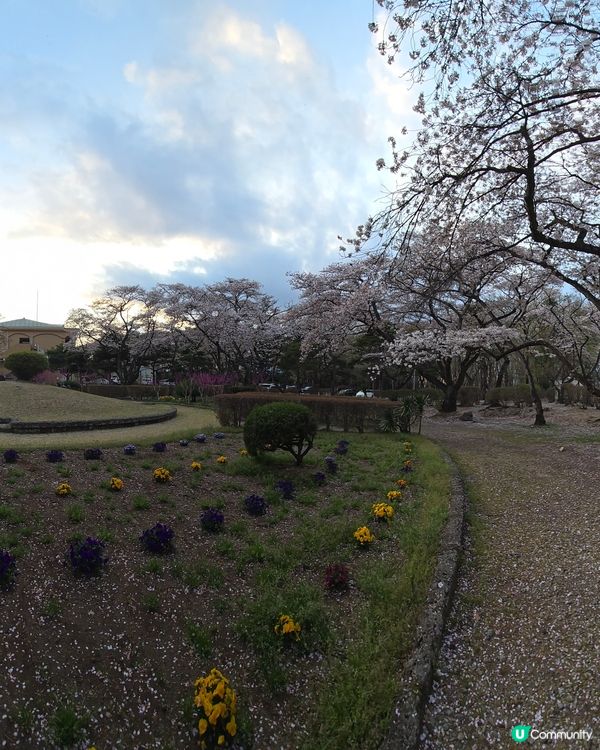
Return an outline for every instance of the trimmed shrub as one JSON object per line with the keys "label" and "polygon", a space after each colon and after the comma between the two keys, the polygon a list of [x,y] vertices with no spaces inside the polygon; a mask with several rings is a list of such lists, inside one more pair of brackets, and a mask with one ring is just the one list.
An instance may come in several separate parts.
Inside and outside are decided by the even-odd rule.
{"label": "trimmed shrub", "polygon": [[3,456],[6,463],[16,463],[19,458],[18,452],[14,449],[9,449],[4,452]]}
{"label": "trimmed shrub", "polygon": [[12,372],[19,380],[29,381],[37,375],[48,369],[48,360],[46,356],[38,352],[28,351],[14,352],[6,357],[4,364],[6,368]]}
{"label": "trimmed shrub", "polygon": [[486,401],[493,406],[505,405],[512,402],[516,406],[521,406],[522,404],[531,405],[532,401],[530,387],[526,384],[520,384],[515,386],[508,386],[489,389],[486,394]]}
{"label": "trimmed shrub", "polygon": [[253,494],[244,498],[244,505],[246,510],[250,515],[257,516],[263,515],[266,513],[268,505],[263,497],[255,494]]}
{"label": "trimmed shrub", "polygon": [[244,427],[244,440],[246,448],[251,456],[256,456],[268,451],[283,450],[293,455],[297,465],[301,465],[303,458],[312,447],[317,428],[317,423],[315,417],[308,407],[301,404],[285,402],[267,404],[255,407],[247,417]]}

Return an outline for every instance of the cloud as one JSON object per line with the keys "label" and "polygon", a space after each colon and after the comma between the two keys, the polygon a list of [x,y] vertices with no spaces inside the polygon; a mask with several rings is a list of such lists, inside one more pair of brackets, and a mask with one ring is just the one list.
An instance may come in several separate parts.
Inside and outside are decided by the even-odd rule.
{"label": "cloud", "polygon": [[[257,278],[279,294],[290,296],[284,271],[320,268],[337,257],[338,234],[347,235],[370,214],[383,177],[373,167],[392,125],[408,105],[409,96],[372,50],[364,66],[373,91],[368,104],[342,90],[329,63],[318,56],[305,38],[287,22],[268,25],[223,5],[203,4],[179,19],[175,44],[165,65],[132,58],[123,65],[121,84],[128,88],[130,104],[89,101],[79,112],[68,138],[62,144],[62,163],[30,173],[36,197],[25,224],[11,227],[11,236],[22,240],[43,237],[62,238],[65,247],[85,247],[101,267],[96,277],[107,286],[143,280],[148,285],[166,279],[216,280],[228,276]],[[158,267],[153,260],[162,253],[164,262]],[[93,10],[96,0],[85,0]],[[114,253],[98,252],[112,246]]]}

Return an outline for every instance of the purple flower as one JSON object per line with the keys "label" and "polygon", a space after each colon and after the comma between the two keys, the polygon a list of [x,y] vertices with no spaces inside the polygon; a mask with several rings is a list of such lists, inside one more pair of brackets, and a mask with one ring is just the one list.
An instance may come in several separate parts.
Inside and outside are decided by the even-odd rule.
{"label": "purple flower", "polygon": [[281,494],[284,499],[290,500],[294,498],[295,489],[293,483],[289,480],[282,479],[278,481],[275,486],[275,487]]}
{"label": "purple flower", "polygon": [[266,512],[268,505],[264,498],[258,495],[253,494],[245,498],[244,503],[246,509],[250,514],[255,516],[264,515]]}
{"label": "purple flower", "polygon": [[325,571],[325,587],[329,590],[333,590],[344,591],[348,589],[349,583],[349,571],[346,565],[339,563],[335,563],[328,566]]}
{"label": "purple flower", "polygon": [[217,432],[213,434],[213,438],[216,439],[223,439],[225,436],[225,434],[221,432]]}
{"label": "purple flower", "polygon": [[172,543],[174,532],[169,526],[158,522],[155,526],[144,531],[140,538],[141,543],[147,551],[158,554],[164,554],[172,551]]}
{"label": "purple flower", "polygon": [[48,462],[54,463],[63,461],[64,455],[61,450],[51,450],[46,453],[46,458]]}
{"label": "purple flower", "polygon": [[206,442],[206,435],[202,433],[200,433],[194,436],[194,440],[199,443],[202,443]]}
{"label": "purple flower", "polygon": [[104,553],[105,549],[105,545],[102,541],[88,536],[85,540],[71,543],[69,550],[69,559],[75,575],[79,575],[89,577],[99,575],[108,562],[108,558]]}
{"label": "purple flower", "polygon": [[336,454],[341,455],[345,455],[348,451],[349,442],[345,440],[340,440],[334,450]]}
{"label": "purple flower", "polygon": [[321,486],[325,484],[326,480],[326,476],[324,473],[319,471],[320,472],[316,472],[313,476],[314,481],[316,485]]}
{"label": "purple flower", "polygon": [[136,451],[136,446],[133,444],[127,444],[123,449],[124,454],[127,455],[135,455]]}
{"label": "purple flower", "polygon": [[323,459],[328,472],[333,474],[337,472],[338,466],[335,457],[331,456],[327,456]]}
{"label": "purple flower", "polygon": [[153,444],[153,446],[152,451],[161,453],[166,451],[167,450],[167,446],[165,442],[157,442]]}
{"label": "purple flower", "polygon": [[16,558],[8,550],[0,549],[0,589],[7,590],[11,588],[14,583],[16,572]]}
{"label": "purple flower", "polygon": [[224,516],[222,512],[215,508],[209,508],[201,513],[200,521],[203,529],[213,532],[217,532],[222,529],[224,521]]}
{"label": "purple flower", "polygon": [[98,448],[89,448],[84,450],[84,459],[89,460],[98,460],[102,458],[102,451]]}
{"label": "purple flower", "polygon": [[183,447],[187,447],[189,444],[189,440],[185,439],[181,439],[180,441],[179,439],[179,445]]}
{"label": "purple flower", "polygon": [[3,456],[6,463],[16,463],[19,457],[19,455],[17,451],[13,449],[9,449],[4,452]]}

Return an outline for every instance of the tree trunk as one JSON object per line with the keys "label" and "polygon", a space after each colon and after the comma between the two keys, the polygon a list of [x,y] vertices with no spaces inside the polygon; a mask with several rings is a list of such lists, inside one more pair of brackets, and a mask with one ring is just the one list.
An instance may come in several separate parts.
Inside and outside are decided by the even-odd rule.
{"label": "tree trunk", "polygon": [[458,390],[455,385],[448,385],[445,390],[443,399],[442,400],[440,408],[440,411],[444,413],[451,413],[456,412],[457,406],[457,398]]}
{"label": "tree trunk", "polygon": [[496,378],[495,387],[497,388],[501,387],[505,376],[508,369],[509,362],[508,358],[504,358],[501,365]]}
{"label": "tree trunk", "polygon": [[521,353],[519,353],[523,362],[528,375],[531,395],[535,408],[536,415],[535,416],[534,426],[545,426],[546,424],[543,407],[540,395],[535,383],[534,377],[530,367],[528,358]]}

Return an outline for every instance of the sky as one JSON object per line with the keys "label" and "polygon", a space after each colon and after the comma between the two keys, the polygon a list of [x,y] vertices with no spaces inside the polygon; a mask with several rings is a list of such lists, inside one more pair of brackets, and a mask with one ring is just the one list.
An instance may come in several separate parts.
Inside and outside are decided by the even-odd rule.
{"label": "sky", "polygon": [[340,259],[338,236],[353,236],[356,227],[383,206],[385,192],[394,185],[375,166],[376,159],[389,156],[388,137],[417,126],[412,108],[417,95],[376,51],[377,38],[367,29],[374,16],[373,0],[104,0],[4,0],[0,34],[0,238],[3,262],[0,278],[0,319],[28,318],[62,324],[71,309],[85,305],[111,287],[133,283],[148,288],[159,282],[201,285],[231,277],[256,279],[284,305],[293,298],[285,272],[316,270]]}

